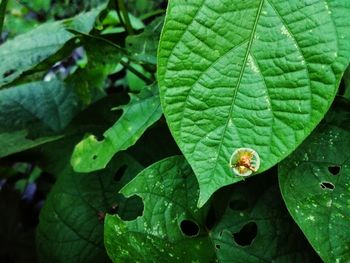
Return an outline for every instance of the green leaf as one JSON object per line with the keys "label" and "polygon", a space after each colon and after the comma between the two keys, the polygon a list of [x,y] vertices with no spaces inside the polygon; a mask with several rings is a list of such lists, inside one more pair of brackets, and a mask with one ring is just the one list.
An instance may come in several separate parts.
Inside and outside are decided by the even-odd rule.
{"label": "green leaf", "polygon": [[[142,262],[188,262],[192,259],[197,259],[201,262],[208,262],[207,259],[213,259],[214,255],[210,242],[207,238],[204,231],[204,225],[198,225],[204,221],[205,213],[204,209],[200,210],[196,207],[196,201],[198,197],[198,184],[189,166],[182,157],[175,157],[168,158],[153,165],[144,170],[132,181],[122,189],[121,193],[128,197],[137,194],[144,200],[144,211],[142,216],[133,221],[122,221],[119,217],[115,216],[107,215],[105,222],[105,245],[108,254],[113,262],[130,262],[130,258]],[[182,232],[179,226],[181,222],[186,219],[195,222],[200,229],[200,234],[191,238],[185,236]]]}
{"label": "green leaf", "polygon": [[88,33],[92,29],[97,17],[104,7],[102,5],[101,7],[86,13],[79,15],[72,19],[55,22],[46,23],[31,31],[6,42],[0,46],[0,87],[10,83],[27,71],[38,65],[62,49],[67,42],[75,38],[75,34],[68,31],[71,29],[77,30],[84,33]]}
{"label": "green leaf", "polygon": [[126,39],[126,46],[136,60],[152,64],[156,64],[157,58],[157,54],[158,44],[162,27],[164,22],[164,16],[157,18],[149,24],[141,34],[137,35],[129,35]]}
{"label": "green leaf", "polygon": [[[120,155],[105,170],[92,174],[78,174],[73,172],[69,167],[61,174],[49,195],[41,212],[40,217],[40,222],[37,231],[37,246],[41,262],[50,262],[54,263],[67,262],[81,262],[85,263],[94,262],[109,262],[103,244],[103,217],[105,213],[112,210],[112,207],[118,206],[123,206],[125,199],[116,192],[140,170],[140,165],[131,158],[125,155]],[[114,176],[124,172],[123,176],[120,182],[116,182]]]}
{"label": "green leaf", "polygon": [[[132,259],[142,262],[225,262],[298,262],[302,259],[309,263],[308,256],[304,253],[305,243],[298,233],[298,228],[294,225],[285,209],[277,187],[266,189],[262,180],[247,184],[237,186],[226,193],[216,207],[224,205],[226,209],[222,217],[212,230],[208,224],[208,206],[198,209],[196,204],[199,193],[198,183],[190,167],[183,157],[175,156],[163,160],[145,169],[120,191],[127,197],[138,195],[143,199],[144,205],[143,215],[132,221],[123,221],[117,216],[107,215],[105,222],[105,245],[108,254],[114,262],[128,262]],[[242,237],[249,240],[249,244],[243,244]],[[249,229],[252,225],[254,229]]]}
{"label": "green leaf", "polygon": [[115,153],[126,149],[135,144],[148,127],[157,121],[161,117],[162,113],[159,100],[158,89],[157,85],[152,86],[144,89],[137,95],[130,94],[131,99],[128,105],[117,108],[123,110],[123,114],[113,126],[104,133],[104,139],[100,141],[93,135],[89,136],[76,145],[71,161],[75,171],[80,172],[88,172],[104,168],[111,159]]}
{"label": "green leaf", "polygon": [[71,88],[66,86],[64,82],[55,80],[48,82],[41,81],[21,85],[11,88],[0,90],[0,157],[24,150],[43,143],[57,139],[62,137],[56,134],[62,131],[68,124],[80,109],[75,93]]}
{"label": "green leaf", "polygon": [[117,49],[109,44],[100,40],[84,36],[83,46],[86,52],[87,60],[87,64],[82,68],[77,69],[67,80],[74,88],[77,94],[85,105],[88,105],[99,98],[105,95],[106,80],[109,75],[115,72],[123,54]]}
{"label": "green leaf", "polygon": [[350,1],[304,1],[294,0],[288,1],[270,0],[240,1],[170,0],[158,54],[158,76],[162,106],[170,128],[179,146],[192,167],[199,181],[201,192],[198,204],[203,205],[215,190],[221,187],[242,180],[233,175],[229,163],[230,157],[237,148],[246,147],[254,149],[260,156],[261,162],[259,173],[269,169],[293,151],[317,125],[329,107],[336,93],[341,76],[349,62],[350,50],[350,22],[347,18],[350,14]]}
{"label": "green leaf", "polygon": [[[337,114],[336,120],[320,126],[305,142],[302,146],[282,163],[279,168],[279,178],[281,191],[289,212],[300,227],[314,248],[325,262],[349,262],[350,258],[350,252],[349,248],[350,240],[350,225],[349,221],[350,213],[350,167],[350,128],[349,126],[350,114],[349,110],[343,111],[342,115]],[[347,123],[347,129],[334,124],[337,122],[342,123]]]}

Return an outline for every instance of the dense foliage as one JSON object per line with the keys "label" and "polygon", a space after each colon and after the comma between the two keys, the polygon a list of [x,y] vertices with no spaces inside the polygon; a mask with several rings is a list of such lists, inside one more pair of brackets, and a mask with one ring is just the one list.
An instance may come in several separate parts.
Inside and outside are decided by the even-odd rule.
{"label": "dense foliage", "polygon": [[0,262],[92,262],[338,262],[350,262],[350,139],[350,19],[350,2],[339,0],[254,0],[250,1],[230,0],[88,0],[51,1],[47,0],[1,0],[0,8]]}

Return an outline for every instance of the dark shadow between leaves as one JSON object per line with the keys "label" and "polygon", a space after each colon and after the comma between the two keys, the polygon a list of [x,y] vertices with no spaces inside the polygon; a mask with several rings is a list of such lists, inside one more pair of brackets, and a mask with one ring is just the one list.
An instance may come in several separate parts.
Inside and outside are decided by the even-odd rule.
{"label": "dark shadow between leaves", "polygon": [[239,232],[233,234],[233,238],[235,243],[238,245],[243,247],[250,246],[255,238],[257,234],[257,224],[254,222],[250,222],[243,226]]}
{"label": "dark shadow between leaves", "polygon": [[188,237],[196,237],[199,233],[200,229],[197,223],[190,220],[183,220],[180,224],[180,228],[183,234],[187,236]]}
{"label": "dark shadow between leaves", "polygon": [[230,201],[229,205],[230,209],[234,210],[235,211],[241,211],[245,210],[249,208],[249,203],[247,201],[243,200],[242,200],[236,199],[238,200],[234,200]]}
{"label": "dark shadow between leaves", "polygon": [[128,166],[124,164],[125,165],[123,165],[120,167],[119,168],[115,174],[113,178],[115,181],[119,181],[121,179],[125,172],[128,167]]}

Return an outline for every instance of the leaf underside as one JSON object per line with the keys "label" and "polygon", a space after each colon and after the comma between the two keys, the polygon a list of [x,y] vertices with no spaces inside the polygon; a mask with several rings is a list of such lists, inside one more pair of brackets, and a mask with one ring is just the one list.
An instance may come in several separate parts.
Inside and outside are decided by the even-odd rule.
{"label": "leaf underside", "polygon": [[326,0],[301,1],[267,0],[243,1],[170,0],[161,39],[158,57],[158,75],[162,107],[171,131],[180,148],[192,167],[199,181],[201,191],[198,206],[203,205],[215,190],[242,179],[233,176],[229,166],[230,157],[236,148],[249,147],[258,152],[261,162],[259,173],[268,169],[284,158],[299,145],[321,120],[334,98],[341,76],[349,61],[350,49],[350,36],[349,27],[350,3],[346,1]]}

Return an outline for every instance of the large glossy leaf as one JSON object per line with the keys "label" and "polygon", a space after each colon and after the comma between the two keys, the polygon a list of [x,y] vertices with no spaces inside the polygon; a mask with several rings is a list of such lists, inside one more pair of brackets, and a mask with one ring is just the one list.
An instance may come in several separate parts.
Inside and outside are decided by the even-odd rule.
{"label": "large glossy leaf", "polygon": [[117,109],[123,109],[123,114],[113,126],[105,132],[103,140],[99,141],[97,139],[94,135],[90,135],[79,143],[75,148],[71,162],[76,172],[88,172],[101,169],[105,167],[114,155],[116,153],[126,149],[136,143],[136,142],[150,125],[151,125],[161,117],[162,113],[159,100],[158,88],[155,84],[142,90],[139,94],[135,95],[131,94],[131,98],[130,103]]}
{"label": "large glossy leaf", "polygon": [[56,133],[62,131],[80,109],[77,98],[73,90],[62,81],[54,80],[49,82],[40,81],[21,85],[11,88],[4,89],[0,91],[0,157],[24,150],[48,141],[54,140],[60,137]]}
{"label": "large glossy leaf", "polygon": [[194,175],[184,158],[175,156],[163,160],[145,169],[132,181],[120,191],[127,196],[139,195],[144,200],[144,211],[142,216],[132,221],[123,221],[117,216],[107,215],[105,223],[105,245],[109,256],[115,262],[127,262],[131,260],[143,262],[227,262],[302,262],[309,262],[308,257],[304,252],[305,248],[305,243],[298,233],[298,229],[290,219],[285,209],[277,187],[269,189],[263,188],[264,184],[259,181],[230,189],[218,206],[227,206],[223,216],[212,230],[208,225],[207,206],[200,209],[196,207],[199,191],[198,184]]}
{"label": "large glossy leaf", "polygon": [[[349,124],[350,116],[350,111],[333,114],[337,119],[325,125],[321,125],[303,144],[300,148],[283,162],[281,164],[279,170],[279,175],[280,187],[286,204],[289,211],[317,252],[325,262],[350,262],[350,252],[349,248],[350,240],[350,208],[349,204],[350,196],[350,128]],[[334,125],[338,122],[342,127]],[[347,127],[343,125],[343,123],[347,123]]]}
{"label": "large glossy leaf", "polygon": [[184,155],[191,165],[199,181],[201,190],[199,205],[203,205],[213,192],[223,186],[241,180],[232,174],[229,164],[230,157],[236,148],[248,147],[257,151],[261,159],[260,172],[267,170],[285,157],[299,145],[323,117],[334,97],[342,74],[348,64],[350,55],[350,22],[347,18],[350,14],[350,2],[333,0],[290,1],[278,0],[257,0],[247,1],[229,0],[217,1],[195,0],[170,0],[158,54],[159,69],[158,73],[162,106],[171,130]]}
{"label": "large glossy leaf", "polygon": [[31,31],[6,42],[0,46],[0,87],[11,82],[27,71],[33,68],[53,55],[61,49],[67,42],[75,37],[76,35],[67,30],[72,29],[85,33],[88,33],[92,29],[97,17],[103,8],[103,5],[101,7],[80,15],[72,19],[55,22],[49,22]]}
{"label": "large glossy leaf", "polygon": [[[122,196],[117,195],[117,191],[140,170],[141,166],[130,157],[125,155],[116,157],[106,169],[98,173],[90,174],[78,174],[73,172],[69,167],[61,174],[49,195],[41,212],[40,217],[40,222],[37,231],[37,246],[41,262],[61,263],[72,262],[82,263],[109,262],[103,244],[103,218],[105,213],[113,210],[113,207],[122,208],[125,200]],[[124,209],[120,212],[126,217],[130,217],[133,211]],[[116,181],[121,174],[123,176],[120,182]]]}

